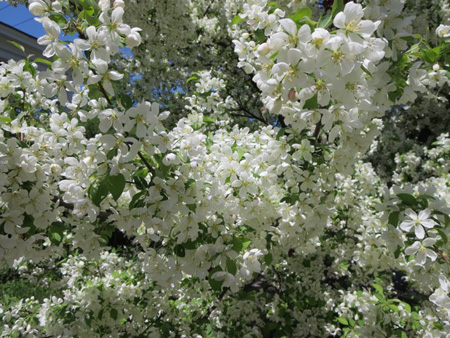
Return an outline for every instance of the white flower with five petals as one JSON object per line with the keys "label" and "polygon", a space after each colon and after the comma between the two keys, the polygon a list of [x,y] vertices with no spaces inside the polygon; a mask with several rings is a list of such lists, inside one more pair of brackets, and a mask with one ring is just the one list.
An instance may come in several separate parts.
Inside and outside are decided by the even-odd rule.
{"label": "white flower with five petals", "polygon": [[423,239],[425,236],[425,231],[424,227],[428,229],[432,229],[436,225],[435,221],[429,218],[431,211],[427,209],[420,211],[418,214],[411,209],[407,209],[405,212],[407,219],[403,221],[400,225],[401,229],[408,232],[414,228],[415,235],[419,239]]}

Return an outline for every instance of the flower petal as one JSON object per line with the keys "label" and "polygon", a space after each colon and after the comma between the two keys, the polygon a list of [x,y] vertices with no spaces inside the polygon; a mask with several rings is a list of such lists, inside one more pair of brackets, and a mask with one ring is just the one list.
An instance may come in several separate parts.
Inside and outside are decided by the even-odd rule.
{"label": "flower petal", "polygon": [[421,226],[423,225],[419,225],[415,226],[415,234],[417,238],[422,239],[425,237],[425,231],[423,227]]}

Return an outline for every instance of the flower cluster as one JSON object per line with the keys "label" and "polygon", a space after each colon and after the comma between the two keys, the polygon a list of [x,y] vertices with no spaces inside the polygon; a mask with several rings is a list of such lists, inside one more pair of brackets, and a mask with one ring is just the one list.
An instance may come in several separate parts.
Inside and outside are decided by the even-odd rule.
{"label": "flower cluster", "polygon": [[[156,2],[30,0],[26,4],[47,33],[38,40],[47,58],[2,62],[0,66],[0,266],[2,304],[0,308],[0,336],[110,336],[261,337],[270,336],[321,337],[328,336],[363,337],[411,336],[438,337],[450,334],[450,261],[448,247],[450,232],[449,134],[449,121],[443,114],[448,111],[448,16],[444,11],[432,25],[434,39],[417,35],[413,9],[423,5],[400,1],[326,2],[281,0],[277,3],[260,0],[213,2],[188,0]],[[432,20],[440,1],[435,1],[427,18]],[[64,34],[76,35],[71,43],[64,40]]]}

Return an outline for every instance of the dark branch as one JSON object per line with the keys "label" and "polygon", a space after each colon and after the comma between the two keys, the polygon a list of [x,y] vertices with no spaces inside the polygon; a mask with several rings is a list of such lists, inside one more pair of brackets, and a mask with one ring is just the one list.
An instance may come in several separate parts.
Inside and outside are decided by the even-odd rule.
{"label": "dark branch", "polygon": [[153,168],[147,160],[139,150],[138,155],[145,165],[149,171],[151,173],[153,177],[155,176],[155,172]]}

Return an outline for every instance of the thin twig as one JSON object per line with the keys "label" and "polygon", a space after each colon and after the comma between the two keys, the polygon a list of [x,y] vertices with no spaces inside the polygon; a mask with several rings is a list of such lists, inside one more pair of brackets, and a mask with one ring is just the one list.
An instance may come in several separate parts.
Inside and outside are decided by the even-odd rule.
{"label": "thin twig", "polygon": [[107,101],[109,105],[112,105],[113,104],[106,91],[101,83],[99,81],[98,85],[101,92]]}
{"label": "thin twig", "polygon": [[267,125],[268,125],[268,122],[264,119],[261,117],[259,117],[251,112],[243,105],[241,101],[234,96],[228,91],[227,92],[227,93],[238,105],[241,111],[242,111],[248,115],[249,115],[249,117],[253,118]]}
{"label": "thin twig", "polygon": [[316,140],[317,141],[318,141],[318,137],[322,127],[321,121],[319,121],[316,125],[313,135],[313,136]]}
{"label": "thin twig", "polygon": [[445,256],[443,252],[435,245],[433,246],[434,248],[438,253],[445,261],[446,263],[450,264],[450,262],[449,258]]}
{"label": "thin twig", "polygon": [[[208,309],[207,313],[196,320],[197,322],[200,321],[208,319],[212,312],[216,307],[215,305],[211,305]],[[222,301],[226,293],[229,289],[230,288],[224,288],[221,292],[218,297],[218,301]]]}
{"label": "thin twig", "polygon": [[208,6],[203,14],[203,16],[204,18],[209,11],[211,7],[215,0],[212,0]]}
{"label": "thin twig", "polygon": [[155,172],[153,168],[147,160],[139,150],[138,155],[145,165],[149,171],[151,173],[153,177],[155,176]]}

